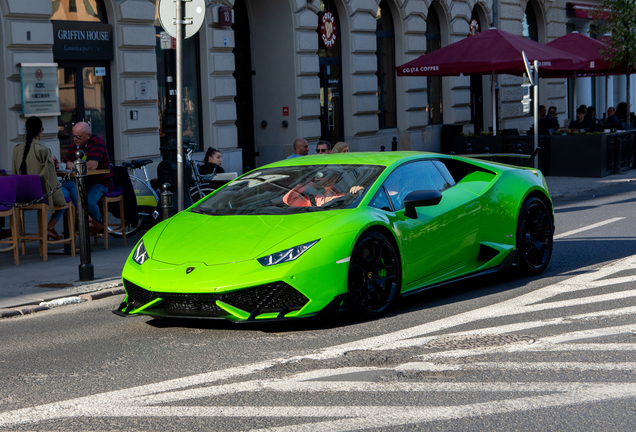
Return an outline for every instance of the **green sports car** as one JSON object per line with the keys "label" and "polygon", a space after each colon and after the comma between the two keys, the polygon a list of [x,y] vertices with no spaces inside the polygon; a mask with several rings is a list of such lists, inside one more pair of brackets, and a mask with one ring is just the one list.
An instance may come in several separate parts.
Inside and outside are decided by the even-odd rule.
{"label": "green sports car", "polygon": [[546,270],[553,250],[554,211],[543,175],[538,170],[449,155],[414,152],[383,152],[379,153],[349,153],[301,157],[273,163],[243,175],[145,233],[127,260],[122,275],[127,296],[115,313],[125,316],[138,315],[224,319],[238,322],[300,318],[344,308],[372,318],[386,312],[400,295],[408,295],[442,284],[515,266],[532,275]]}

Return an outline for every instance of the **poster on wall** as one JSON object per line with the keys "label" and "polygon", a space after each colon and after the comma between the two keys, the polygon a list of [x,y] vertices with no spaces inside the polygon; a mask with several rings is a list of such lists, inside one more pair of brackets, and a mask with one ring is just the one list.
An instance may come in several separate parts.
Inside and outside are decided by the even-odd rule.
{"label": "poster on wall", "polygon": [[60,109],[59,87],[58,80],[58,67],[57,63],[21,63],[20,70],[22,97],[22,112],[25,117],[36,116],[56,116],[61,114]]}

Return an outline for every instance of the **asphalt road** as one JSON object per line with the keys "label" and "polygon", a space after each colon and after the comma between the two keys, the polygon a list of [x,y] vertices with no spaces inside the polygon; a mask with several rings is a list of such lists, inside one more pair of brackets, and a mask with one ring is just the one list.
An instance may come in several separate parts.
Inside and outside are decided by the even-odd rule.
{"label": "asphalt road", "polygon": [[286,431],[383,430],[587,431],[592,430],[633,431],[636,427],[636,273],[635,184],[628,183],[555,203],[557,234],[551,266],[541,277],[532,279],[508,273],[451,285],[404,299],[388,317],[363,323],[340,314],[322,322],[310,321],[271,325],[237,325],[206,321],[158,321],[140,317],[124,319],[111,314],[122,296],[44,311],[33,315],[0,321],[0,430],[60,430],[71,431],[138,430],[225,431],[266,429]]}

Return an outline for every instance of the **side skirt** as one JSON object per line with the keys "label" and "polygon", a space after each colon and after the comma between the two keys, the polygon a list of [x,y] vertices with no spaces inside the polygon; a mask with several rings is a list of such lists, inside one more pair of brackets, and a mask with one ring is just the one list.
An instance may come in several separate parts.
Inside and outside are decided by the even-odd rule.
{"label": "side skirt", "polygon": [[480,276],[499,272],[510,268],[519,265],[519,254],[518,249],[513,249],[504,262],[499,266],[461,276],[441,282],[413,289],[401,294],[402,297],[406,297],[413,294],[419,293],[426,290],[442,286],[460,281],[469,279]]}

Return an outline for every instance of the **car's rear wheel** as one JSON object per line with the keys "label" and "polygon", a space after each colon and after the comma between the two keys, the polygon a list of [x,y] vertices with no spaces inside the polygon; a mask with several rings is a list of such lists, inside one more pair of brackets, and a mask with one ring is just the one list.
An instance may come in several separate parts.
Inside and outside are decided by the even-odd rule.
{"label": "car's rear wheel", "polygon": [[372,231],[363,234],[358,240],[355,246],[350,260],[348,278],[348,302],[354,311],[366,317],[377,317],[385,313],[395,302],[400,293],[401,275],[400,263],[396,249],[390,241],[381,233]]}
{"label": "car's rear wheel", "polygon": [[550,212],[543,201],[536,197],[531,197],[524,202],[519,216],[517,228],[517,246],[519,250],[520,262],[524,271],[530,274],[539,274],[547,268],[551,258],[553,247],[554,226]]}

